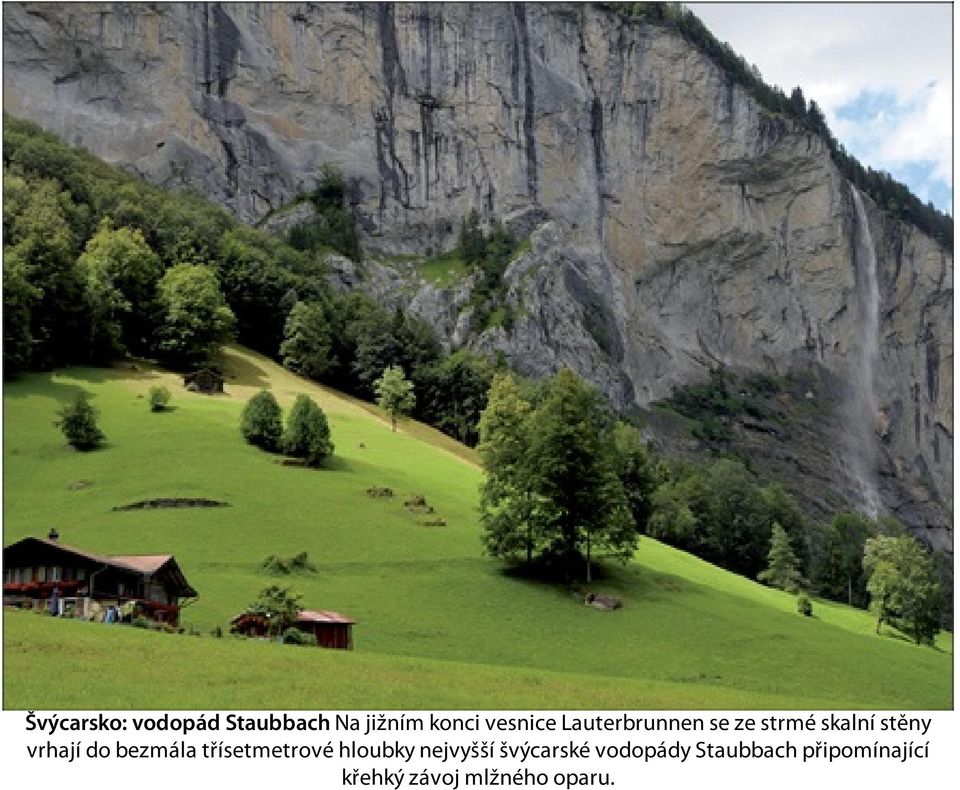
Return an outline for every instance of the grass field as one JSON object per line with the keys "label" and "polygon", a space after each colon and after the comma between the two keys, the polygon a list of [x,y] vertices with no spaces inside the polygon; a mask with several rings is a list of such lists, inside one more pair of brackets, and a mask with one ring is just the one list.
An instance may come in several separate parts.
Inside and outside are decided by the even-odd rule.
{"label": "grass field", "polygon": [[[793,597],[742,579],[646,538],[631,565],[609,567],[609,575],[593,587],[624,597],[625,608],[605,614],[583,606],[561,589],[512,578],[482,554],[476,507],[479,474],[472,452],[426,427],[411,423],[395,434],[372,407],[303,381],[249,351],[230,349],[226,396],[208,397],[186,393],[174,376],[156,371],[79,369],[26,377],[4,387],[4,544],[57,527],[65,544],[110,553],[173,553],[200,597],[183,611],[182,621],[207,633],[243,609],[272,578],[257,572],[264,556],[308,551],[318,573],[281,578],[312,608],[338,610],[356,619],[353,653],[296,648],[227,638],[177,636],[14,613],[4,617],[6,707],[190,707],[370,707],[949,708],[952,704],[952,640],[943,638],[936,648],[918,647],[893,635],[876,637],[869,614],[818,600],[811,620],[797,615]],[[299,391],[311,394],[328,413],[337,450],[328,470],[289,468],[243,442],[238,429],[240,411],[248,396],[268,385],[287,408]],[[80,387],[91,392],[108,440],[104,449],[83,455],[68,449],[53,424],[56,408]],[[112,506],[172,495],[226,500],[226,509],[111,512]],[[402,506],[407,494],[423,494],[448,526],[428,528]],[[171,412],[151,415],[144,397],[150,385],[162,382],[174,392]],[[373,500],[363,492],[371,485],[391,487],[397,497]],[[77,682],[52,681],[67,661]]]}
{"label": "grass field", "polygon": [[471,270],[467,263],[463,260],[458,248],[423,260],[418,263],[417,269],[420,275],[426,280],[441,288],[450,287],[466,277]]}

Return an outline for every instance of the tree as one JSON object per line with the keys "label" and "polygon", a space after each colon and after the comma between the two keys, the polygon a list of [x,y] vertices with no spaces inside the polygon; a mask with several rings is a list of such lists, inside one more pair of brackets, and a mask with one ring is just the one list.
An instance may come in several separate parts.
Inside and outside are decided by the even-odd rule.
{"label": "tree", "polygon": [[97,425],[98,412],[89,401],[89,396],[86,392],[82,391],[77,393],[73,402],[62,407],[58,412],[59,418],[54,424],[60,428],[70,445],[81,451],[91,450],[97,448],[105,437]]}
{"label": "tree", "polygon": [[243,411],[241,421],[241,431],[247,442],[270,452],[278,452],[281,446],[282,422],[282,412],[273,394],[267,390],[261,390],[248,401]]}
{"label": "tree", "polygon": [[475,264],[480,262],[486,253],[486,241],[480,225],[480,216],[474,208],[462,221],[458,240],[458,244],[462,257],[466,262]]}
{"label": "tree", "polygon": [[354,357],[351,367],[360,389],[365,395],[376,394],[376,382],[389,367],[402,367],[402,344],[395,331],[397,321],[395,316],[392,323],[387,312],[380,311],[364,321],[358,329],[354,351]]}
{"label": "tree", "polygon": [[301,608],[302,595],[293,593],[287,588],[282,588],[277,585],[270,585],[262,590],[255,601],[247,608],[249,613],[265,615],[269,624],[269,634],[281,634],[288,628],[295,624]]}
{"label": "tree", "polygon": [[4,259],[13,252],[22,265],[19,274],[25,276],[32,293],[29,332],[32,341],[31,362],[46,366],[83,358],[86,349],[87,321],[83,305],[82,288],[76,264],[78,238],[70,220],[77,208],[56,182],[43,180],[31,182],[31,190],[21,213],[4,219],[5,230],[9,227],[9,234],[5,239]]}
{"label": "tree", "polygon": [[179,366],[197,365],[207,361],[218,345],[228,339],[234,324],[234,315],[225,302],[213,270],[203,265],[179,264],[167,270],[158,283],[158,298],[162,309],[163,317],[158,333],[159,340],[158,349],[168,363]]}
{"label": "tree", "polygon": [[416,370],[417,408],[418,417],[465,444],[475,445],[478,439],[478,430],[480,415],[486,405],[488,393],[493,376],[493,366],[487,359],[461,348],[437,363],[421,366]]}
{"label": "tree", "polygon": [[636,547],[637,535],[616,469],[616,456],[610,433],[610,419],[596,392],[565,368],[546,384],[536,405],[528,414],[509,379],[495,379],[487,411],[493,410],[493,417],[483,419],[481,452],[488,476],[481,502],[481,518],[488,530],[487,547],[495,556],[514,557],[521,546],[535,547],[537,558],[529,549],[527,557],[557,564],[568,578],[576,565],[584,561],[587,582],[592,580],[592,559],[597,548],[623,560],[630,557]]}
{"label": "tree", "polygon": [[297,398],[289,415],[282,439],[283,452],[291,456],[304,459],[308,466],[319,467],[325,459],[334,452],[334,446],[326,416],[320,407],[306,395],[301,394]]}
{"label": "tree", "polygon": [[614,427],[612,436],[617,462],[617,473],[622,485],[636,530],[641,534],[645,532],[652,510],[652,499],[657,483],[654,467],[648,450],[641,442],[639,434],[634,427],[619,421]]}
{"label": "tree", "polygon": [[77,261],[78,272],[84,287],[84,302],[87,308],[91,326],[90,342],[96,356],[107,359],[129,348],[143,352],[147,347],[151,330],[151,317],[154,287],[162,272],[161,260],[146,243],[140,230],[125,228],[114,229],[110,221],[105,218]]}
{"label": "tree", "polygon": [[391,316],[380,308],[360,317],[360,324],[356,328],[356,341],[352,369],[361,386],[361,391],[376,393],[374,383],[388,367],[399,366],[413,374],[418,368],[436,363],[441,358],[441,348],[432,327],[419,319],[405,315],[398,307]]}
{"label": "tree", "polygon": [[251,228],[237,227],[223,234],[217,248],[217,277],[226,302],[235,315],[237,337],[242,343],[269,355],[275,355],[284,337],[285,322],[292,304],[298,299],[313,298],[326,288],[322,278],[312,278],[315,285],[309,290],[296,274],[306,266],[306,256]]}
{"label": "tree", "polygon": [[798,568],[799,562],[791,546],[789,537],[786,531],[778,522],[774,522],[772,526],[767,568],[758,575],[759,580],[772,586],[793,593],[798,592],[803,585],[803,578]]}
{"label": "tree", "polygon": [[680,465],[665,469],[666,479],[652,496],[652,512],[649,523],[649,534],[715,564],[753,579],[765,566],[765,560],[769,547],[773,509],[764,489],[759,486],[753,476],[739,462],[725,459],[708,465],[695,467]]}
{"label": "tree", "polygon": [[761,491],[765,504],[768,519],[770,523],[777,522],[783,527],[788,536],[791,547],[799,562],[798,568],[804,576],[810,573],[814,548],[810,529],[802,510],[791,495],[778,483],[772,483],[763,487]]}
{"label": "tree", "polygon": [[647,534],[671,545],[689,549],[695,544],[699,525],[698,518],[691,505],[695,500],[691,495],[691,490],[700,480],[692,476],[676,480],[666,480],[655,490],[651,501],[652,513],[648,523]]}
{"label": "tree", "polygon": [[290,311],[284,329],[284,339],[280,347],[280,355],[284,366],[293,371],[312,379],[321,380],[333,367],[332,338],[330,323],[323,305],[317,302],[297,302]]}
{"label": "tree", "polygon": [[481,486],[480,518],[484,529],[484,543],[489,554],[515,563],[524,557],[528,566],[532,563],[535,551],[538,555],[547,547],[545,542],[551,517],[549,503],[541,500],[533,493],[527,481],[524,455],[527,445],[527,421],[532,408],[529,400],[521,394],[518,379],[509,372],[495,375],[489,391],[487,405],[480,417],[478,450],[486,473]]}
{"label": "tree", "polygon": [[867,603],[866,577],[863,570],[862,560],[867,539],[876,534],[876,525],[864,515],[852,512],[837,514],[830,522],[821,529],[814,573],[814,582],[823,594],[835,600],[846,600],[849,605],[864,607]]}
{"label": "tree", "polygon": [[789,112],[799,119],[805,119],[807,112],[807,103],[801,88],[797,85],[791,92],[787,108]]}
{"label": "tree", "polygon": [[12,250],[3,254],[3,371],[6,378],[28,368],[32,360],[34,340],[31,330],[32,312],[42,296],[41,291],[30,283],[28,268],[21,255]]}
{"label": "tree", "polygon": [[398,421],[409,415],[415,406],[416,398],[413,390],[414,384],[406,379],[402,369],[398,366],[391,366],[384,370],[382,375],[374,384],[374,388],[377,395],[377,403],[391,418],[392,431],[396,431]]}
{"label": "tree", "polygon": [[297,249],[311,251],[321,251],[330,247],[355,261],[361,261],[362,252],[354,218],[346,205],[346,185],[342,172],[335,166],[324,163],[318,184],[311,198],[317,213],[314,218],[291,228],[288,234],[288,242]]}
{"label": "tree", "polygon": [[912,634],[917,645],[922,641],[931,642],[940,629],[939,616],[943,604],[941,591],[931,555],[913,538],[908,536],[880,536],[867,539],[863,557],[863,568],[868,577],[867,589],[871,597],[870,607],[877,615],[876,631],[878,635],[884,622]]}

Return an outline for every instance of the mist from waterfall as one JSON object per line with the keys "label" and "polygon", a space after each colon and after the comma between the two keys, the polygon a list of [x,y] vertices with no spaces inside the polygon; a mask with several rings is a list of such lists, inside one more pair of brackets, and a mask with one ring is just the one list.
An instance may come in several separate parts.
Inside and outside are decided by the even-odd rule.
{"label": "mist from waterfall", "polygon": [[879,336],[880,296],[878,283],[876,254],[866,213],[858,190],[851,184],[851,190],[856,210],[856,223],[854,237],[854,264],[857,299],[860,319],[858,344],[851,367],[853,393],[848,402],[848,438],[850,446],[850,468],[860,490],[862,507],[868,517],[877,518],[881,506],[876,476],[877,462],[875,430],[878,416],[878,406],[875,390],[876,369],[879,358]]}

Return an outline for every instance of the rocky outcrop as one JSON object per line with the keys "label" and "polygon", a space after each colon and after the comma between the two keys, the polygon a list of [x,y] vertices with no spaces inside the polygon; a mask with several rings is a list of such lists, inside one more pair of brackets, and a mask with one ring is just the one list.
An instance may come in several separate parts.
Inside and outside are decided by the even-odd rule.
{"label": "rocky outcrop", "polygon": [[[820,369],[843,383],[852,377],[862,321],[854,240],[857,220],[850,193],[820,139],[763,110],[710,61],[674,33],[583,5],[5,4],[4,107],[163,185],[191,184],[254,223],[313,186],[324,162],[340,165],[350,184],[350,201],[370,257],[434,253],[453,246],[460,219],[473,208],[531,235],[531,246],[507,271],[508,296],[515,318],[511,326],[471,333],[468,311],[469,281],[446,291],[374,262],[338,277],[342,288],[364,282],[383,299],[406,304],[432,322],[449,342],[502,352],[522,371],[540,376],[567,364],[599,386],[620,407],[647,403],[719,366],[781,374]],[[910,226],[890,220],[865,200],[876,251],[881,301],[877,433],[883,503],[903,514],[922,492],[952,508],[952,254]],[[934,526],[948,543],[949,514],[943,509]],[[834,471],[846,474],[841,453]]]}

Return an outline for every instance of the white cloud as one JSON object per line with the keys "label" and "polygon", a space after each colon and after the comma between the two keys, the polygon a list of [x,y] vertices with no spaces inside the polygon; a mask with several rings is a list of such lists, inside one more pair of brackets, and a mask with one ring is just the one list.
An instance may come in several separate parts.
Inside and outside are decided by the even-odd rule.
{"label": "white cloud", "polygon": [[[836,137],[866,165],[889,170],[917,162],[934,163],[934,176],[949,185],[952,178],[952,5],[947,3],[920,3],[860,4],[692,3],[687,6],[705,22],[712,32],[757,66],[767,82],[781,86],[787,93],[797,84],[821,106]],[[890,103],[867,116],[850,118],[850,105],[865,94],[882,96]]]}
{"label": "white cloud", "polygon": [[952,134],[952,98],[950,86],[938,83],[925,91],[923,100],[917,108],[894,125],[880,143],[879,154],[881,161],[901,164],[914,161],[930,161],[936,163],[935,176],[949,183],[952,177],[951,156]]}

